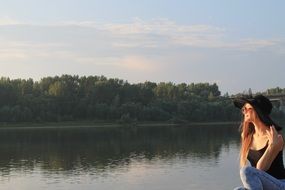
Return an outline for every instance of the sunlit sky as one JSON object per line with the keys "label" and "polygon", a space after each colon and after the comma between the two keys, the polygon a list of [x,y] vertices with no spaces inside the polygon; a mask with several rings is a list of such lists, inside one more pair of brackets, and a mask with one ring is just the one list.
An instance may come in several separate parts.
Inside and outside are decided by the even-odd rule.
{"label": "sunlit sky", "polygon": [[236,1],[222,0],[103,0],[0,0],[0,76],[39,80],[43,77],[67,74],[83,76],[92,75],[103,75],[110,78],[119,78],[134,83],[149,81],[157,82],[192,83],[204,82],[217,83],[222,93],[234,94],[251,88],[253,92],[261,91],[278,86],[285,89],[285,26],[284,22],[285,14],[285,1],[281,0],[268,1],[262,0],[240,0]]}

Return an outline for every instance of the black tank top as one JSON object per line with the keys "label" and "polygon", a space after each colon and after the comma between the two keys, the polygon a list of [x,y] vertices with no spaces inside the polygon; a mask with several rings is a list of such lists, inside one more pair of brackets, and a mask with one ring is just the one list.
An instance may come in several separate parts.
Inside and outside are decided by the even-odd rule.
{"label": "black tank top", "polygon": [[[280,151],[272,163],[270,167],[266,172],[274,177],[278,179],[285,179],[285,171],[283,161],[283,151]],[[268,145],[265,146],[265,147],[259,150],[252,150],[250,149],[247,157],[249,161],[253,167],[256,167],[256,165],[259,159],[261,158],[265,151]]]}

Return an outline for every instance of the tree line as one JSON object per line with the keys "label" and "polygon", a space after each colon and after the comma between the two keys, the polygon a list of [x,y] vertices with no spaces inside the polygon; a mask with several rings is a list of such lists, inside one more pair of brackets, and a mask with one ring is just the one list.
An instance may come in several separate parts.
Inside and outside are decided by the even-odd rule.
{"label": "tree line", "polygon": [[[234,107],[228,94],[222,96],[216,83],[211,84],[207,83],[192,83],[188,84],[184,83],[176,84],[169,82],[164,82],[156,83],[147,81],[143,83],[131,84],[127,81],[115,78],[107,78],[104,76],[80,76],[62,75],[63,76],[48,77],[42,78],[39,82],[32,79],[11,79],[3,77],[0,80],[0,122],[47,122],[95,120],[122,122],[138,122],[142,121],[169,122],[177,123],[182,122],[200,122],[223,121],[237,121],[240,117],[240,112]],[[283,118],[285,114],[275,109],[273,115],[278,118]],[[267,90],[272,93],[285,91],[284,89],[277,88]]]}

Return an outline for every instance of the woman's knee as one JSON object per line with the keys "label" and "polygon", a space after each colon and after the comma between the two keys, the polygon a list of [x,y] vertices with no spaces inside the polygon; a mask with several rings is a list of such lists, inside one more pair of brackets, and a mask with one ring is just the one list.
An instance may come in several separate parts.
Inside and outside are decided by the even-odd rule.
{"label": "woman's knee", "polygon": [[255,170],[255,168],[251,166],[245,166],[240,169],[240,174],[241,178],[247,178],[248,176],[253,174]]}

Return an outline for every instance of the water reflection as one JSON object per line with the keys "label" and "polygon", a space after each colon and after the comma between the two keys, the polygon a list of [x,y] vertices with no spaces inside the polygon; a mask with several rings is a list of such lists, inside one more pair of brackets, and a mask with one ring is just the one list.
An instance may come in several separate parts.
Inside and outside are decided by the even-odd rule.
{"label": "water reflection", "polygon": [[0,129],[0,168],[2,176],[9,176],[12,171],[30,172],[39,168],[44,173],[56,173],[61,172],[67,175],[77,173],[83,173],[102,174],[125,168],[134,161],[147,161],[181,159],[186,159],[190,157],[200,163],[205,162],[206,164],[210,160],[218,160],[222,147],[226,149],[231,145],[239,143],[239,136],[236,127],[231,126],[167,127],[162,127],[104,127],[94,128],[90,127],[78,128],[55,128],[33,129]]}

